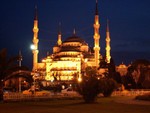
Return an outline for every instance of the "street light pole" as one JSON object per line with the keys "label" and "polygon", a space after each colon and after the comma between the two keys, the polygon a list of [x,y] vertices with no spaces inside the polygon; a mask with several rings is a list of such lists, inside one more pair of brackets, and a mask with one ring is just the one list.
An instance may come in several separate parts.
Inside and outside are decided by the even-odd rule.
{"label": "street light pole", "polygon": [[[21,67],[22,56],[21,55],[21,51],[19,51],[19,67]],[[21,77],[19,77],[19,93],[21,93]],[[21,71],[19,68],[19,73],[20,75]]]}
{"label": "street light pole", "polygon": [[35,94],[35,87],[36,87],[35,83],[36,71],[34,71],[34,96]]}

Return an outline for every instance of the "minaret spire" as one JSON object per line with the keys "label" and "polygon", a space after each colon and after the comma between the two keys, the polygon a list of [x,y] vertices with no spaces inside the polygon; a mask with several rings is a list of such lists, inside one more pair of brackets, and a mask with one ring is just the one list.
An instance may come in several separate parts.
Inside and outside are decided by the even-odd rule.
{"label": "minaret spire", "polygon": [[97,4],[97,0],[96,1],[96,6],[95,15],[98,15],[98,9]]}
{"label": "minaret spire", "polygon": [[109,20],[107,18],[107,26],[106,39],[106,62],[109,63],[110,63],[111,56],[110,55],[110,49],[111,51],[110,43],[110,39],[109,26]]}
{"label": "minaret spire", "polygon": [[35,16],[34,20],[37,20],[37,5],[35,5]]}
{"label": "minaret spire", "polygon": [[95,47],[94,45],[95,59],[95,66],[98,67],[99,66],[99,62],[100,50],[99,41],[100,37],[99,30],[100,26],[99,21],[98,9],[97,4],[97,0],[96,1],[96,8],[95,15],[95,19],[94,30],[95,28],[94,36],[94,40],[95,42],[94,43]]}
{"label": "minaret spire", "polygon": [[59,33],[61,36],[61,23],[59,23]]}
{"label": "minaret spire", "polygon": [[75,37],[75,27],[73,33],[74,35]]}
{"label": "minaret spire", "polygon": [[59,30],[58,37],[58,41],[57,42],[59,46],[62,44],[61,37],[61,23],[59,23]]}
{"label": "minaret spire", "polygon": [[33,40],[34,48],[32,52],[33,52],[33,71],[36,71],[37,70],[38,56],[39,51],[38,48],[38,41],[39,43],[38,34],[38,30],[39,32],[38,26],[37,13],[37,6],[35,6],[35,14],[34,23],[33,34],[34,32]]}
{"label": "minaret spire", "polygon": [[107,18],[107,32],[109,32],[109,20]]}

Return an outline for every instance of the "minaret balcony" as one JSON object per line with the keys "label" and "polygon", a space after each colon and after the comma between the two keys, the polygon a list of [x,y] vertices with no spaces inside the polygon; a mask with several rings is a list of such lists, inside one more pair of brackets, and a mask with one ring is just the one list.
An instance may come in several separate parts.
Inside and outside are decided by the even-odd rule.
{"label": "minaret balcony", "polygon": [[110,42],[110,38],[106,38],[106,41],[109,42]]}
{"label": "minaret balcony", "polygon": [[97,35],[92,36],[95,38],[93,39],[100,39],[100,35],[99,34]]}
{"label": "minaret balcony", "polygon": [[34,54],[38,54],[40,52],[37,50],[33,50],[32,53]]}
{"label": "minaret balcony", "polygon": [[33,43],[37,44],[39,41],[39,39],[33,39]]}
{"label": "minaret balcony", "polygon": [[109,50],[110,50],[110,46],[107,46],[106,49]]}
{"label": "minaret balcony", "polygon": [[39,30],[38,28],[33,28],[33,32],[37,33]]}
{"label": "minaret balcony", "polygon": [[99,29],[100,28],[100,24],[94,24],[94,28]]}
{"label": "minaret balcony", "polygon": [[94,47],[95,52],[96,50],[99,51],[100,49],[100,47]]}

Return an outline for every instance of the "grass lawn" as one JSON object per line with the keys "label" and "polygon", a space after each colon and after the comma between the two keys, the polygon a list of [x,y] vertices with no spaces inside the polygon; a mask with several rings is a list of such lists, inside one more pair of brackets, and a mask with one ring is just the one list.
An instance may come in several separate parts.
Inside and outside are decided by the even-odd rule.
{"label": "grass lawn", "polygon": [[98,99],[98,103],[92,104],[85,104],[83,100],[53,100],[38,102],[24,102],[6,103],[0,103],[0,113],[150,113],[150,106],[146,105],[132,105],[116,103],[115,104],[114,99],[117,97],[112,97],[110,98],[100,98]]}

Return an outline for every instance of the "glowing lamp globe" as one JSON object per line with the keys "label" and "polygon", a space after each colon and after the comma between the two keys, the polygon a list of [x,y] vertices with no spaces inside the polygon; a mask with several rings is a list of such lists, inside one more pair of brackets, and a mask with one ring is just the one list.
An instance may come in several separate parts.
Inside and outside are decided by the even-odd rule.
{"label": "glowing lamp globe", "polygon": [[35,46],[33,44],[29,47],[33,50],[35,49]]}

